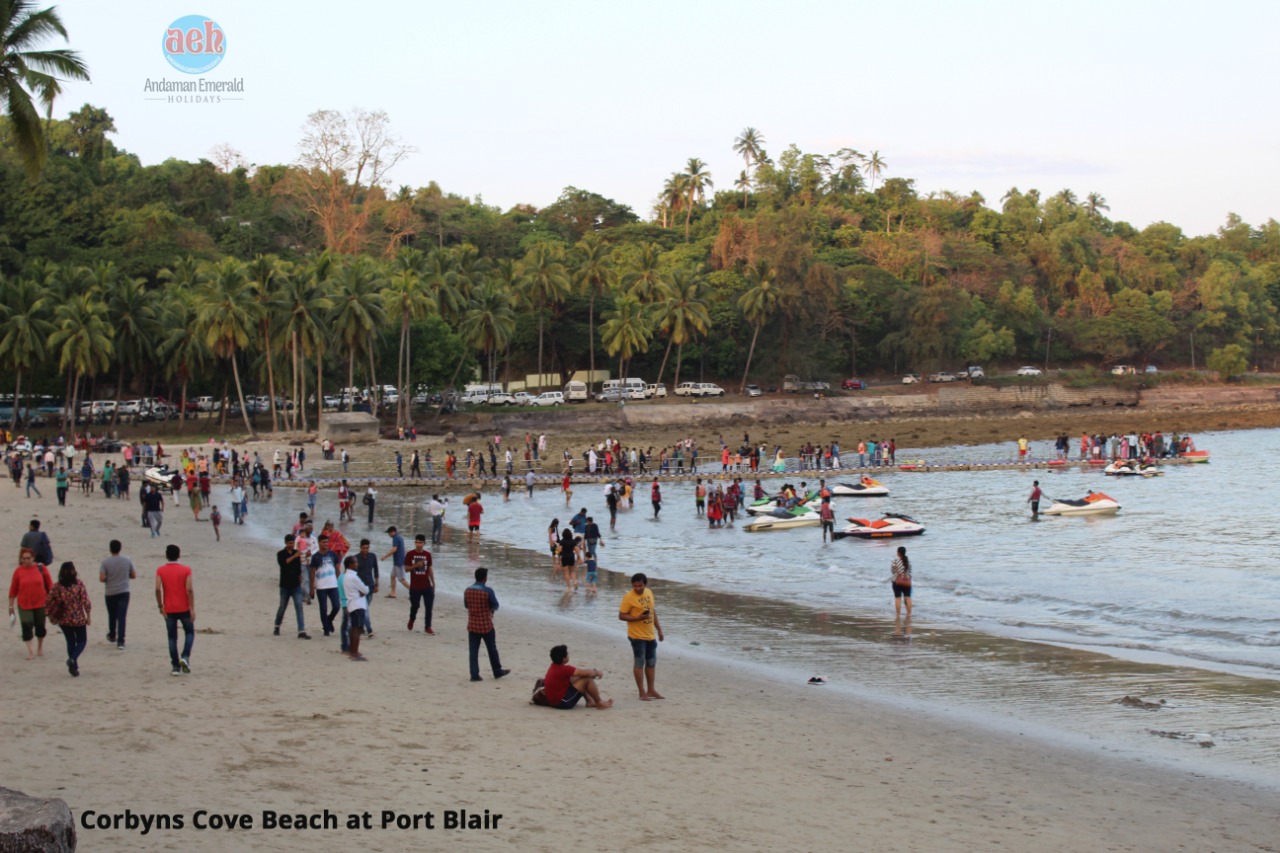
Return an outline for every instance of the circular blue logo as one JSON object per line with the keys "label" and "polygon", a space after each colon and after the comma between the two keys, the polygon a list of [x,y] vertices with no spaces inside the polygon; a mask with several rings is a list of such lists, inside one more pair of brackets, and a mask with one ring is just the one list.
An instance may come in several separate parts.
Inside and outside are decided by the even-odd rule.
{"label": "circular blue logo", "polygon": [[200,74],[211,70],[221,62],[226,50],[226,39],[224,30],[214,21],[202,15],[187,15],[176,20],[165,29],[161,47],[168,62],[177,70],[190,74]]}

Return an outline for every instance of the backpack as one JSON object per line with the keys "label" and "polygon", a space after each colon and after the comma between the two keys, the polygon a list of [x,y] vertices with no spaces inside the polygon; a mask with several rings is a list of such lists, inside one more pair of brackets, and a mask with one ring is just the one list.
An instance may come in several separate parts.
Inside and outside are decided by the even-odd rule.
{"label": "backpack", "polygon": [[41,564],[41,571],[47,577],[48,573],[45,567],[54,561],[54,557],[47,534],[41,531],[40,536],[40,540],[35,550],[35,559],[38,564]]}

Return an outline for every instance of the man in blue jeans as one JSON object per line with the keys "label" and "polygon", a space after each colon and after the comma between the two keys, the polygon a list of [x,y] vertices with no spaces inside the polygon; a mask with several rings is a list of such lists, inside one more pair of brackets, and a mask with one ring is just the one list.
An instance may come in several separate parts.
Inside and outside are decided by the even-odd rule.
{"label": "man in blue jeans", "polygon": [[117,650],[125,650],[127,612],[130,599],[130,581],[137,578],[135,566],[130,559],[121,555],[122,545],[120,541],[112,539],[109,544],[110,556],[102,561],[100,566],[99,579],[105,586],[105,600],[108,617],[107,641],[116,643]]}
{"label": "man in blue jeans", "polygon": [[319,600],[319,615],[325,637],[331,635],[335,629],[334,618],[340,609],[337,578],[339,561],[337,554],[329,548],[329,537],[322,533],[318,538],[318,551],[312,556],[309,568],[312,596]]}
{"label": "man in blue jeans", "polygon": [[284,538],[285,547],[277,553],[277,561],[279,569],[279,587],[280,593],[279,606],[276,614],[273,635],[279,636],[282,622],[289,602],[293,602],[297,625],[298,639],[311,639],[305,630],[303,603],[301,552],[296,549],[294,534],[287,534]]}
{"label": "man in blue jeans", "polygon": [[[175,676],[191,673],[190,658],[194,640],[195,605],[191,568],[176,561],[181,557],[178,545],[170,544],[166,549],[167,563],[157,569],[155,591],[158,608],[165,619],[171,663],[171,674]],[[180,657],[177,651],[177,627],[180,622],[184,633],[184,648]]]}
{"label": "man in blue jeans", "polygon": [[478,655],[481,642],[485,643],[494,678],[499,679],[509,674],[510,670],[502,668],[496,645],[496,634],[491,617],[499,608],[499,603],[493,590],[486,585],[488,569],[480,567],[475,570],[475,583],[464,591],[464,604],[468,612],[469,661],[471,681],[482,681],[479,671]]}

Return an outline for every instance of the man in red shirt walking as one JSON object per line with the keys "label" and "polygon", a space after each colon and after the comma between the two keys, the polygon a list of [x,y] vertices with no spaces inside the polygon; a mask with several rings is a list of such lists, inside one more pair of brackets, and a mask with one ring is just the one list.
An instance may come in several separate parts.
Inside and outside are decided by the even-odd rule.
{"label": "man in red shirt walking", "polygon": [[[172,676],[178,676],[183,673],[190,673],[190,657],[194,640],[195,607],[191,568],[177,562],[181,554],[178,545],[170,544],[166,549],[166,558],[170,561],[157,569],[155,590],[158,607],[166,622]],[[184,647],[181,657],[177,651],[177,627],[181,623],[184,635]]]}

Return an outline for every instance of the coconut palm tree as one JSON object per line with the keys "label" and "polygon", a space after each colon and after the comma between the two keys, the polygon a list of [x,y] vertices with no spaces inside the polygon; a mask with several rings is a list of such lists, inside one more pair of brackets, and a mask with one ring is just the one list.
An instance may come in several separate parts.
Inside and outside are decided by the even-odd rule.
{"label": "coconut palm tree", "polygon": [[674,217],[684,206],[687,193],[687,176],[682,173],[673,173],[665,182],[659,201],[663,227],[674,227]]}
{"label": "coconut palm tree", "polygon": [[246,270],[252,295],[259,308],[258,327],[267,374],[271,423],[273,432],[279,428],[280,421],[277,409],[274,376],[275,352],[272,343],[272,338],[278,327],[286,304],[283,296],[289,268],[275,256],[259,254],[247,264]]}
{"label": "coconut palm tree", "polygon": [[695,202],[700,205],[705,202],[705,193],[714,186],[709,172],[704,162],[695,157],[689,159],[684,175],[684,182],[686,210],[686,242],[688,242],[692,212]]}
{"label": "coconut palm tree", "polygon": [[453,253],[443,248],[434,248],[427,254],[424,280],[428,290],[435,304],[437,313],[447,322],[456,323],[467,307],[467,296],[455,268],[455,257]]}
{"label": "coconut palm tree", "polygon": [[564,244],[557,241],[543,241],[530,248],[522,261],[523,275],[521,282],[521,294],[527,303],[536,307],[538,318],[538,390],[543,388],[543,351],[545,314],[548,305],[559,304],[570,292],[570,279],[564,263],[565,253]]}
{"label": "coconut palm tree", "polygon": [[1089,218],[1096,218],[1100,216],[1100,211],[1106,210],[1110,209],[1105,198],[1096,192],[1092,192],[1087,195],[1085,204],[1086,212]]}
{"label": "coconut palm tree", "polygon": [[595,378],[595,364],[594,360],[595,346],[594,304],[597,296],[604,292],[614,280],[614,271],[610,262],[610,249],[597,234],[589,233],[574,246],[574,266],[573,279],[578,289],[589,296],[589,367],[591,379]]}
{"label": "coconut palm tree", "polygon": [[204,280],[195,293],[195,330],[216,357],[230,361],[239,404],[246,429],[251,436],[256,435],[249,419],[236,357],[238,350],[246,348],[256,331],[261,310],[254,300],[244,263],[234,258],[226,258],[207,269]]}
{"label": "coconut palm tree", "polygon": [[601,331],[602,341],[609,355],[617,355],[619,359],[619,377],[625,377],[627,365],[634,356],[647,350],[653,335],[653,326],[649,311],[633,296],[623,296],[616,302],[613,311],[605,313]]}
{"label": "coconut palm tree", "polygon": [[76,294],[60,302],[55,308],[53,318],[54,330],[49,339],[50,349],[58,353],[58,369],[67,374],[69,382],[68,405],[64,412],[64,433],[71,434],[68,421],[78,409],[77,392],[82,379],[105,371],[110,364],[114,351],[113,330],[109,321],[106,303],[86,292]]}
{"label": "coconut palm tree", "polygon": [[874,193],[876,182],[883,172],[887,167],[887,163],[881,156],[879,150],[874,150],[869,155],[864,158],[863,170],[871,179],[871,189]]}
{"label": "coconut palm tree", "polygon": [[[333,307],[331,318],[331,329],[346,350],[348,357],[347,388],[354,388],[354,363],[357,357],[371,354],[376,333],[387,317],[379,295],[386,282],[376,262],[369,258],[361,256],[347,260],[331,280],[332,284],[330,290]],[[371,366],[369,379],[370,387],[376,385]],[[376,411],[377,401],[375,393],[374,406]]]}
{"label": "coconut palm tree", "polygon": [[682,268],[672,272],[669,279],[666,298],[655,305],[658,328],[668,335],[668,344],[660,369],[657,381],[661,383],[672,344],[677,345],[677,361],[673,383],[679,385],[679,379],[683,345],[690,342],[699,334],[706,334],[711,322],[707,304],[701,299],[699,291],[704,279],[702,269]]}
{"label": "coconut palm tree", "polygon": [[666,277],[660,269],[660,258],[663,250],[660,244],[648,243],[642,246],[634,268],[627,272],[623,280],[626,293],[635,297],[644,304],[652,304],[666,295]]}
{"label": "coconut palm tree", "polygon": [[7,278],[0,274],[0,364],[15,374],[15,384],[11,429],[16,431],[21,402],[21,390],[23,375],[43,363],[46,356],[46,342],[53,328],[48,316],[46,295],[35,280],[25,277]]}
{"label": "coconut palm tree", "polygon": [[748,200],[747,193],[750,183],[750,174],[754,162],[757,166],[763,158],[765,140],[762,134],[753,127],[747,127],[734,142],[733,150],[744,157],[746,168],[742,174],[740,180],[746,179],[742,187],[744,195],[744,209]]}
{"label": "coconut palm tree", "polygon": [[749,289],[739,298],[738,305],[748,323],[755,327],[739,392],[744,393],[760,329],[772,315],[778,304],[779,294],[776,282],[776,272],[762,259],[746,270],[745,277]]}
{"label": "coconut palm tree", "polygon": [[512,306],[512,293],[498,282],[491,279],[473,289],[471,301],[458,330],[469,345],[485,353],[488,359],[488,382],[495,381],[494,353],[506,345],[515,332],[515,313]]}
{"label": "coconut palm tree", "polygon": [[298,270],[285,281],[284,312],[282,334],[291,353],[295,405],[294,416],[294,429],[298,428],[300,414],[301,430],[306,431],[308,426],[304,402],[306,395],[306,353],[311,352],[317,360],[317,382],[315,390],[317,410],[317,425],[323,408],[322,363],[326,338],[330,333],[326,319],[334,303],[325,293],[335,262],[332,255],[326,252],[322,254],[305,268]]}
{"label": "coconut palm tree", "polygon": [[423,278],[426,271],[426,256],[418,249],[406,246],[398,252],[392,264],[391,274],[387,285],[381,293],[387,316],[400,318],[401,324],[398,352],[397,377],[399,396],[397,407],[397,426],[409,426],[412,421],[411,338],[410,330],[412,321],[424,319],[433,308],[433,303],[424,285]]}
{"label": "coconut palm tree", "polygon": [[0,102],[12,125],[14,142],[28,174],[33,178],[42,170],[47,158],[47,148],[36,101],[43,107],[46,118],[51,117],[53,104],[64,80],[89,80],[87,66],[76,52],[68,50],[37,50],[38,45],[51,36],[60,35],[65,41],[67,34],[55,7],[39,10],[28,0],[0,0]]}
{"label": "coconut palm tree", "polygon": [[181,384],[179,410],[179,434],[185,431],[186,410],[188,385],[193,376],[203,373],[212,362],[212,354],[203,338],[194,333],[195,306],[194,290],[171,289],[166,291],[160,306],[159,314],[164,331],[156,347],[157,358],[164,367],[166,379],[177,379]]}
{"label": "coconut palm tree", "polygon": [[[126,367],[134,377],[154,358],[155,344],[161,332],[157,299],[148,290],[144,279],[117,275],[111,281],[110,288],[104,295],[107,303],[109,322],[113,325],[117,366],[116,400],[121,400]],[[113,424],[118,420],[121,407],[117,404],[113,417]]]}

